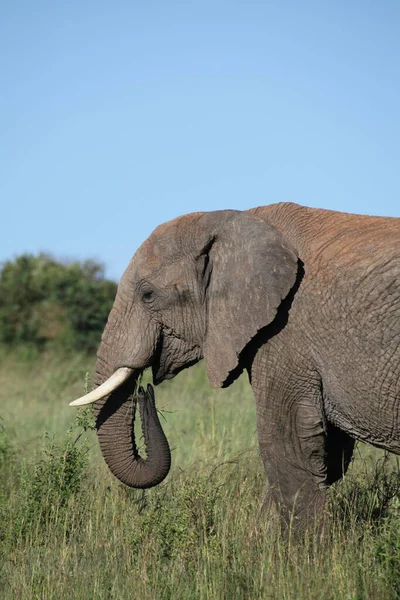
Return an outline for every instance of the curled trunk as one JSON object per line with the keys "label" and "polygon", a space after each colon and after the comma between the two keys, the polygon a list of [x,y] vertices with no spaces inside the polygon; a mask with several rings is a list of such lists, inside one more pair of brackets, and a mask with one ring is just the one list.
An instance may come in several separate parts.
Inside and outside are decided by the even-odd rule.
{"label": "curled trunk", "polygon": [[[155,398],[153,388],[149,385],[146,392],[140,387],[137,396],[147,454],[146,460],[140,456],[137,448],[134,431],[136,404],[133,394],[139,372],[133,370],[131,378],[108,396],[94,403],[97,433],[102,453],[107,464],[114,475],[123,483],[131,487],[144,489],[157,485],[165,478],[169,471],[171,463],[171,457],[169,445],[160,423],[155,404]],[[100,385],[106,379],[98,373],[95,384]]]}

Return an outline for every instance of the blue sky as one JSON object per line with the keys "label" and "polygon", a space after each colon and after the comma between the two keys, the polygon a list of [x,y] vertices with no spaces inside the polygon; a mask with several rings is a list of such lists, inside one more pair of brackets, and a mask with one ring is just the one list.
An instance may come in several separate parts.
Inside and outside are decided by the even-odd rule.
{"label": "blue sky", "polygon": [[62,259],[96,258],[105,262],[107,275],[118,280],[135,250],[159,223],[188,212],[226,208],[245,209],[257,205],[283,201],[352,212],[400,216],[400,3],[396,0],[374,1],[218,1],[112,1],[31,2],[3,0],[0,4],[0,195],[1,209],[0,262],[24,252],[47,251]]}

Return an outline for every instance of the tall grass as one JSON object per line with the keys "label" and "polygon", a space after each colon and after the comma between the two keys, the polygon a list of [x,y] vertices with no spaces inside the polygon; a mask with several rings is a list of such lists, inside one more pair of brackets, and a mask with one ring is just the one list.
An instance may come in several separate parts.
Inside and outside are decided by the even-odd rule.
{"label": "tall grass", "polygon": [[331,490],[324,538],[308,537],[301,541],[283,538],[272,514],[258,513],[264,482],[256,445],[255,410],[250,388],[244,377],[227,390],[211,390],[200,364],[157,389],[157,403],[165,418],[165,429],[173,449],[173,471],[160,487],[144,492],[132,490],[118,483],[105,467],[86,413],[76,413],[67,403],[84,391],[87,372],[91,372],[93,360],[83,357],[47,356],[31,362],[15,356],[6,357],[0,369],[0,588],[1,598],[158,599],[259,599],[384,599],[400,597],[400,513],[399,471],[396,459],[361,445],[345,480]]}

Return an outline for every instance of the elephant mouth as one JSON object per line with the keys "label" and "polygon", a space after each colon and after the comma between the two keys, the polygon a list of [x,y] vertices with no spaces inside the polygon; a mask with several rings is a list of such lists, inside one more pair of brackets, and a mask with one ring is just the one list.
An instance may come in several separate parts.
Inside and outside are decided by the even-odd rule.
{"label": "elephant mouth", "polygon": [[171,380],[183,370],[192,366],[198,362],[200,358],[196,358],[184,364],[169,367],[167,371],[161,364],[154,364],[152,367],[152,372],[153,384],[157,386],[165,380]]}
{"label": "elephant mouth", "polygon": [[198,362],[203,358],[202,350],[198,344],[193,342],[189,342],[171,331],[163,330],[161,333],[157,348],[151,364],[153,381],[154,385],[158,385],[165,380],[171,380],[183,370],[192,366]]}

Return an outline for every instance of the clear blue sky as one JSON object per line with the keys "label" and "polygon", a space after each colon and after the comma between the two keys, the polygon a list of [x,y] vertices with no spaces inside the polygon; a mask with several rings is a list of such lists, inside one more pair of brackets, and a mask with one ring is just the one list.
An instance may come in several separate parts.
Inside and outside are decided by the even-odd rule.
{"label": "clear blue sky", "polygon": [[23,252],[49,251],[59,258],[97,258],[105,262],[108,276],[118,279],[138,246],[159,223],[188,212],[226,208],[242,209],[283,200],[345,211],[400,216],[400,1],[284,1],[184,0],[34,2],[3,0],[0,4],[0,195],[1,209],[0,262]]}

